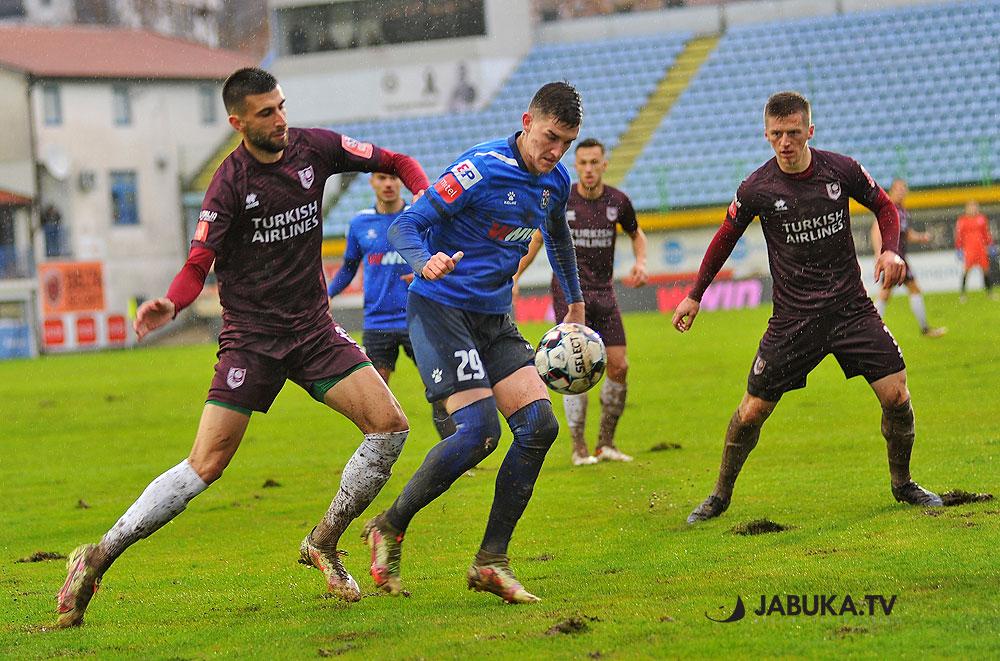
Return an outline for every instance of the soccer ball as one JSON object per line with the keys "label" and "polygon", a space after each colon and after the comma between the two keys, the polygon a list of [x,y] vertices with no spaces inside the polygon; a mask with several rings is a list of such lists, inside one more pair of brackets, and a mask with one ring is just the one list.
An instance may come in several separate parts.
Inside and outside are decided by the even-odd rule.
{"label": "soccer ball", "polygon": [[564,323],[556,326],[544,334],[536,350],[535,365],[540,376],[549,388],[562,394],[580,394],[592,388],[603,376],[607,360],[605,347],[600,335],[585,325],[573,323]]}

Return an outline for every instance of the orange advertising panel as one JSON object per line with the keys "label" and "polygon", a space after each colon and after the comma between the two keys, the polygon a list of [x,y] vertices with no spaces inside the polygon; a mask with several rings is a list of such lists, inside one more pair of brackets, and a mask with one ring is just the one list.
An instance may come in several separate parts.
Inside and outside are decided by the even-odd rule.
{"label": "orange advertising panel", "polygon": [[103,266],[101,262],[53,262],[39,265],[40,289],[44,315],[50,315],[71,312],[92,312],[103,311],[105,306],[103,287]]}

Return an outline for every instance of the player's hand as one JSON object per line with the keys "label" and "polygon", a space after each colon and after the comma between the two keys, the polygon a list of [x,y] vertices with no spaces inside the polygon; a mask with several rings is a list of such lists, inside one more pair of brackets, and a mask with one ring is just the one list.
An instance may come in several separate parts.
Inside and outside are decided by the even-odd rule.
{"label": "player's hand", "polygon": [[427,280],[436,280],[441,278],[453,271],[458,263],[464,255],[464,251],[459,251],[450,257],[443,252],[439,252],[432,256],[430,260],[425,264],[421,272],[421,277]]}
{"label": "player's hand", "polygon": [[400,280],[401,280],[407,283],[411,283],[415,276],[415,274],[411,272],[400,276]]}
{"label": "player's hand", "polygon": [[411,203],[411,205],[415,203],[424,195],[425,191],[425,189],[419,189],[413,196]]}
{"label": "player's hand", "polygon": [[568,310],[566,315],[563,320],[563,323],[577,323],[585,326],[585,304],[582,302],[568,304]]}
{"label": "player's hand", "polygon": [[150,332],[165,325],[174,318],[176,310],[174,303],[169,298],[163,297],[144,302],[138,309],[134,327],[139,342]]}
{"label": "player's hand", "polygon": [[648,274],[644,264],[635,263],[632,268],[629,275],[622,280],[624,285],[634,288],[638,288],[648,284]]}
{"label": "player's hand", "polygon": [[678,305],[673,313],[672,324],[676,330],[682,333],[690,330],[700,309],[700,303],[689,297],[685,297]]}
{"label": "player's hand", "polygon": [[878,257],[875,266],[875,283],[881,280],[883,288],[892,288],[902,283],[905,277],[906,271],[906,262],[897,253],[890,251],[883,251]]}
{"label": "player's hand", "polygon": [[512,281],[512,297],[516,299],[520,296],[518,278],[514,277]]}

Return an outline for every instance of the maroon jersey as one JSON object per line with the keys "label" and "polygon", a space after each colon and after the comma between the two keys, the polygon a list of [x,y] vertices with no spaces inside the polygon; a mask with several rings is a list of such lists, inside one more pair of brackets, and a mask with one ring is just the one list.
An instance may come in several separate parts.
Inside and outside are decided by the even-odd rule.
{"label": "maroon jersey", "polygon": [[[575,249],[581,289],[587,291],[612,289],[616,234],[616,224],[620,224],[623,230],[631,234],[638,229],[636,214],[628,196],[616,188],[606,185],[601,196],[594,200],[587,199],[578,194],[577,185],[573,185],[567,205],[566,217],[570,228]],[[559,286],[553,277],[553,290]]]}
{"label": "maroon jersey", "polygon": [[348,171],[373,172],[381,159],[381,149],[325,129],[289,129],[289,143],[279,161],[269,164],[258,162],[242,144],[219,166],[206,193],[192,245],[205,247],[216,253],[215,265],[225,328],[229,330],[282,335],[294,334],[329,318],[325,281],[321,261],[322,229],[322,199],[325,181],[332,174]]}
{"label": "maroon jersey", "polygon": [[782,172],[773,158],[749,176],[741,185],[727,213],[727,220],[741,232],[759,215],[768,250],[769,264],[773,282],[774,314],[802,317],[842,309],[850,303],[867,300],[850,226],[849,197],[871,209],[882,191],[863,167],[851,158],[831,152],[812,149],[811,165],[805,172],[793,175]]}

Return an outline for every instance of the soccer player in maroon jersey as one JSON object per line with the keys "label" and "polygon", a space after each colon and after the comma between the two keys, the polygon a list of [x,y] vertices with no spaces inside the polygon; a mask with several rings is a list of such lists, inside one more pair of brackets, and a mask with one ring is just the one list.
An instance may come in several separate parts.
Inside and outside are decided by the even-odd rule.
{"label": "soccer player in maroon jersey", "polygon": [[759,437],[761,427],[784,393],[805,386],[808,373],[828,354],[834,354],[847,378],[862,375],[869,382],[882,407],[881,431],[886,440],[892,493],[897,501],[926,506],[942,506],[941,498],[912,481],[909,466],[914,437],[914,419],[902,353],[876,311],[863,286],[850,226],[848,198],[852,197],[876,213],[883,248],[876,262],[875,277],[891,287],[901,283],[905,275],[905,263],[898,254],[899,221],[895,206],[862,166],[847,156],[811,148],[807,143],[814,133],[809,102],[795,91],[772,94],[764,108],[765,136],[777,155],[743,181],[704,257],[694,287],[676,309],[671,323],[682,333],[690,330],[698,313],[700,299],[753,219],[759,216],[768,249],[773,284],[773,314],[751,367],[746,392],[728,426],[719,476],[713,492],[686,520],[693,523],[719,516],[728,508],[737,476]]}
{"label": "soccer player in maroon jersey", "polygon": [[164,297],[145,302],[138,310],[134,328],[139,339],[170,321],[197,296],[214,261],[224,318],[218,360],[192,450],[188,458],[155,479],[99,543],[75,548],[67,562],[69,574],[58,598],[59,626],[78,626],[105,572],[127,547],[153,533],[184,510],[189,501],[218,479],[234,455],[247,428],[252,411],[266,412],[288,378],[316,399],[351,419],[365,438],[343,469],[340,487],[324,517],[300,545],[300,561],[323,571],[330,593],[349,602],[360,600],[360,588],[341,563],[337,542],[349,523],[365,509],[388,479],[408,433],[408,422],[395,398],[361,349],[330,316],[321,261],[322,225],[321,202],[325,180],[334,172],[377,171],[398,175],[410,190],[419,194],[429,183],[416,160],[327,130],[290,128],[286,121],[285,98],[273,75],[252,67],[233,72],[222,88],[231,126],[243,136],[242,144],[219,166],[207,191],[188,259]]}
{"label": "soccer player in maroon jersey", "polygon": [[[595,464],[600,460],[632,461],[632,457],[620,451],[614,443],[615,430],[624,409],[627,389],[626,381],[628,368],[625,333],[613,286],[613,270],[617,224],[630,237],[635,260],[630,274],[622,280],[627,286],[642,287],[648,280],[646,269],[646,238],[638,223],[631,201],[625,193],[603,182],[603,176],[608,164],[603,143],[590,137],[579,143],[575,151],[575,167],[579,180],[572,188],[567,209],[567,219],[572,233],[585,303],[586,324],[601,335],[607,350],[607,375],[600,393],[602,413],[595,455],[590,455],[584,433],[588,400],[588,394],[566,395],[563,400],[573,445],[571,462],[575,465]],[[556,319],[563,319],[567,311],[566,299],[554,276],[551,287]],[[521,261],[515,281],[532,262],[542,246],[541,232],[536,232],[526,255]]]}
{"label": "soccer player in maroon jersey", "polygon": [[[932,237],[926,232],[918,232],[909,225],[909,216],[904,204],[908,191],[908,187],[905,181],[897,178],[892,181],[887,195],[895,206],[899,217],[900,233],[898,254],[906,263],[903,284],[909,292],[909,301],[912,313],[917,320],[923,335],[930,338],[942,337],[947,331],[946,327],[931,327],[927,320],[926,308],[921,290],[907,259],[907,248],[910,243],[928,244]],[[893,288],[884,282],[878,291],[875,301],[875,306],[880,316],[884,316],[885,309],[891,297]],[[881,234],[876,223],[871,229],[871,238],[875,255],[881,254]]]}

